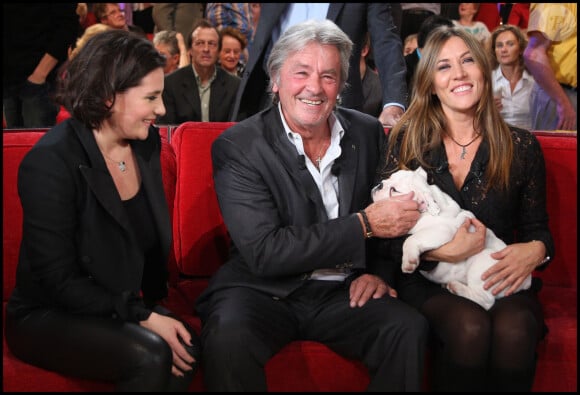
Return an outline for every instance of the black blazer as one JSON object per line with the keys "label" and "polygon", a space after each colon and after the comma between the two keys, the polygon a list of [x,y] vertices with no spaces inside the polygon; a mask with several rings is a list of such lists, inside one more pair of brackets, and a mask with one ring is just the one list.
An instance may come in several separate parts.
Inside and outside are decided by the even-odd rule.
{"label": "black blazer", "polygon": [[147,140],[131,142],[140,170],[144,189],[153,211],[143,215],[152,215],[159,237],[162,260],[157,267],[146,269],[153,270],[153,275],[147,275],[148,283],[142,284],[144,256],[135,236],[120,197],[91,131],[72,117],[48,131],[26,155],[19,168],[18,189],[23,209],[23,233],[15,288],[9,304],[9,311],[18,314],[39,307],[52,308],[76,314],[114,317],[134,321],[143,313],[144,305],[138,294],[142,290],[144,295],[157,299],[167,294],[167,260],[171,243],[171,224],[162,181],[160,157],[160,137],[156,128],[151,127]]}
{"label": "black blazer", "polygon": [[270,108],[231,127],[222,133],[212,145],[213,172],[216,191],[221,211],[232,240],[231,257],[213,276],[208,287],[199,299],[197,310],[203,315],[204,303],[211,294],[222,288],[237,286],[249,287],[280,297],[286,296],[299,286],[313,270],[324,268],[348,268],[374,271],[373,259],[366,254],[366,245],[359,219],[355,213],[370,204],[370,193],[379,159],[384,156],[385,132],[376,118],[353,110],[340,108],[335,112],[344,130],[341,146],[342,153],[333,166],[333,172],[337,174],[339,186],[339,218],[329,220],[319,191],[305,164],[305,158],[299,155],[284,130],[277,106]]}
{"label": "black blazer", "polygon": [[[158,119],[158,124],[180,124],[187,121],[201,121],[201,103],[198,91],[198,87],[192,65],[187,65],[165,76],[164,89],[162,96],[166,110],[166,114]],[[215,79],[211,84],[211,90],[209,108],[209,122],[223,122],[227,121],[231,118],[234,101],[240,82],[240,78],[229,74],[220,67],[216,66],[217,74]]]}
{"label": "black blazer", "polygon": [[[361,110],[363,99],[359,63],[362,46],[366,32],[370,32],[374,61],[377,66],[382,86],[383,104],[396,103],[407,105],[407,90],[405,82],[406,71],[403,55],[402,43],[396,27],[393,22],[391,5],[378,3],[330,3],[327,18],[337,24],[349,37],[354,43],[348,79],[349,87],[341,94],[342,106]],[[253,41],[249,48],[249,57],[235,101],[232,121],[242,120],[267,107],[271,102],[268,92],[268,77],[266,69],[266,61],[272,46],[272,34],[288,6],[288,3],[262,3],[261,15]]]}

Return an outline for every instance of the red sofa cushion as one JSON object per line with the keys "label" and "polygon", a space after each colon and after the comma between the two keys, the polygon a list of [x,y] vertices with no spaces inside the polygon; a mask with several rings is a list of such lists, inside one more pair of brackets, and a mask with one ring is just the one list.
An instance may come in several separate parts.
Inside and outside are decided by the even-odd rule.
{"label": "red sofa cushion", "polygon": [[214,189],[212,176],[211,145],[216,137],[232,123],[185,122],[176,128],[172,133],[170,140],[176,154],[177,168],[177,179],[173,230],[176,256],[181,274],[190,277],[210,277],[227,256],[229,237],[222,219]]}
{"label": "red sofa cushion", "polygon": [[17,188],[17,178],[18,168],[24,156],[37,141],[43,136],[47,129],[33,129],[29,130],[4,130],[3,133],[3,296],[3,301],[7,301],[15,285],[16,265],[18,261],[20,242],[22,235],[22,209],[18,195]]}
{"label": "red sofa cushion", "polygon": [[549,214],[549,224],[552,235],[556,243],[555,257],[546,270],[534,274],[542,278],[545,285],[550,285],[564,287],[577,287],[577,159],[577,140],[576,133],[568,134],[561,132],[534,132],[541,144],[546,164],[546,176],[547,206]]}

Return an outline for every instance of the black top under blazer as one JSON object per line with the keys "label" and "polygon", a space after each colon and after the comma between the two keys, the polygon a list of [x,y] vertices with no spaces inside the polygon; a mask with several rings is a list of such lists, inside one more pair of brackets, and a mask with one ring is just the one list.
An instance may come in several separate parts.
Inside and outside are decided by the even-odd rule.
{"label": "black top under blazer", "polygon": [[[197,81],[192,66],[188,65],[176,70],[165,77],[164,86],[162,97],[166,110],[166,114],[158,119],[158,124],[175,125],[190,121],[200,122],[202,120],[201,105]],[[235,99],[240,82],[240,78],[231,74],[216,66],[216,76],[210,87],[209,122],[225,122],[230,120]]]}
{"label": "black top under blazer", "polygon": [[143,215],[151,215],[160,241],[161,260],[157,266],[148,267],[147,283],[142,284],[144,255],[133,231],[128,215],[91,130],[78,121],[71,118],[59,124],[46,133],[25,156],[19,168],[18,189],[23,209],[23,234],[15,287],[8,305],[8,313],[19,315],[36,308],[48,308],[81,315],[110,317],[136,322],[148,313],[139,292],[149,299],[158,300],[167,295],[167,260],[171,243],[171,223],[163,186],[160,160],[161,140],[157,129],[151,126],[147,140],[130,142],[141,174],[143,187],[152,211]]}
{"label": "black top under blazer", "polygon": [[329,220],[319,191],[304,161],[286,135],[277,106],[270,108],[230,127],[219,136],[212,145],[213,175],[220,208],[232,241],[229,259],[213,276],[207,288],[198,300],[197,309],[203,315],[204,303],[212,294],[224,288],[240,286],[256,289],[278,297],[285,297],[306,281],[312,270],[326,268],[347,268],[380,274],[380,264],[366,253],[366,243],[357,213],[371,202],[370,193],[379,159],[384,155],[385,132],[377,118],[350,109],[340,108],[334,111],[345,131],[341,143],[341,156],[334,161],[333,172],[338,176],[339,194],[339,218]]}

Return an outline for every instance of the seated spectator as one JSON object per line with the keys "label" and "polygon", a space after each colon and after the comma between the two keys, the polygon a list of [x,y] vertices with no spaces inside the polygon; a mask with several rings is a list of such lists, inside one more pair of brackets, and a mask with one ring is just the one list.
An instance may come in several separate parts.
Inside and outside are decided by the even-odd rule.
{"label": "seated spectator", "polygon": [[485,23],[475,19],[479,9],[480,5],[479,3],[459,3],[458,7],[459,15],[459,19],[452,22],[457,26],[460,27],[474,35],[481,43],[485,44],[486,40],[490,37],[490,32]]}
{"label": "seated spectator", "polygon": [[382,89],[378,73],[369,60],[371,53],[370,34],[367,32],[364,38],[363,46],[361,51],[360,62],[360,71],[364,101],[362,108],[362,112],[366,113],[378,118],[382,111]]}
{"label": "seated spectator", "polygon": [[523,53],[527,45],[527,40],[524,34],[517,26],[509,25],[501,25],[492,32],[490,40],[490,57],[494,66],[492,81],[494,93],[494,99],[505,121],[515,126],[531,130],[530,100],[535,80],[525,67]]}
{"label": "seated spectator", "polygon": [[432,15],[423,21],[417,34],[417,48],[409,54],[405,56],[406,70],[407,68],[406,76],[406,80],[408,92],[409,102],[412,100],[412,93],[414,72],[421,57],[421,52],[427,40],[428,35],[437,27],[444,26],[452,27],[454,22],[450,19],[442,15]]}
{"label": "seated spectator", "polygon": [[93,3],[93,12],[95,15],[97,22],[99,22],[109,26],[115,29],[127,30],[142,35],[143,37],[147,37],[145,31],[141,27],[133,25],[128,25],[127,22],[124,11],[120,8],[119,3]]}
{"label": "seated spectator", "polygon": [[239,29],[232,27],[225,27],[220,30],[220,41],[219,64],[222,68],[231,74],[241,78],[245,65],[240,61],[242,53],[246,50],[247,44],[247,38],[243,35]]}
{"label": "seated spectator", "polygon": [[193,66],[181,68],[166,76],[164,90],[162,94],[164,103],[166,107],[166,114],[158,119],[158,123],[171,125],[178,124],[188,121],[215,122],[230,121],[234,102],[241,78],[234,76],[217,66],[219,43],[219,31],[206,19],[202,19],[195,25],[188,42]]}
{"label": "seated spectator", "polygon": [[[246,38],[248,44],[252,42],[255,34],[255,28],[258,23],[253,21],[254,16],[260,16],[257,12],[256,7],[251,4],[255,3],[206,3],[205,16],[219,31],[226,27],[233,27],[238,29]],[[249,53],[246,49],[241,56],[242,62],[247,63]]]}
{"label": "seated spectator", "polygon": [[417,33],[415,33],[407,36],[404,41],[404,47],[403,52],[404,56],[405,56],[413,52],[418,46],[417,37]]}
{"label": "seated spectator", "polygon": [[86,44],[89,39],[98,34],[107,30],[111,29],[111,27],[107,25],[101,23],[97,23],[87,27],[81,37],[78,38],[74,46],[74,47],[69,48],[69,61],[76,56],[82,47]]}
{"label": "seated spectator", "polygon": [[153,38],[153,43],[155,47],[166,59],[166,65],[163,73],[168,74],[180,68],[190,64],[190,57],[182,35],[178,32],[174,31],[163,30],[156,33]]}
{"label": "seated spectator", "polygon": [[[68,60],[61,66],[60,73],[61,76],[65,77],[64,73],[65,73],[68,66],[70,62],[73,58],[77,56],[81,49],[91,38],[98,34],[111,29],[108,25],[97,23],[87,27],[81,37],[78,38],[73,46],[69,47],[68,56]],[[56,117],[56,125],[67,119],[71,117],[71,115],[66,108],[62,105],[60,105],[60,109]]]}

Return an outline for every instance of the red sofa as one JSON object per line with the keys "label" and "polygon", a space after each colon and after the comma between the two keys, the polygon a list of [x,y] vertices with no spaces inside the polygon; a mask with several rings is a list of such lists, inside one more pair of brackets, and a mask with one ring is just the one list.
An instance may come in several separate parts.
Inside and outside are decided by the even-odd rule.
{"label": "red sofa", "polygon": [[[210,147],[213,140],[231,123],[197,123],[189,122],[176,127],[163,128],[164,141],[162,158],[164,182],[173,220],[174,242],[174,254],[170,259],[170,294],[165,303],[199,330],[200,322],[193,312],[194,301],[207,284],[208,279],[227,256],[229,238],[221,217],[213,188],[211,173]],[[544,285],[540,295],[544,306],[549,333],[539,346],[536,379],[533,388],[534,392],[577,392],[577,386],[577,179],[577,133],[547,132],[535,132],[542,146],[547,166],[548,209],[550,214],[550,225],[556,244],[556,257],[546,271],[533,273],[543,279]],[[290,344],[269,361],[266,368],[269,391],[364,391],[369,380],[366,369],[361,363],[338,356],[322,344],[308,341],[297,341]],[[21,209],[16,190],[17,168],[24,154],[45,131],[19,131],[3,130],[3,174],[4,178],[3,199],[3,315],[6,302],[14,285],[14,277],[21,231]],[[3,343],[3,391],[108,391],[114,389],[110,383],[94,382],[67,377],[32,366],[17,360]],[[190,387],[190,391],[205,391],[201,371]],[[428,390],[428,376],[424,387]]]}

